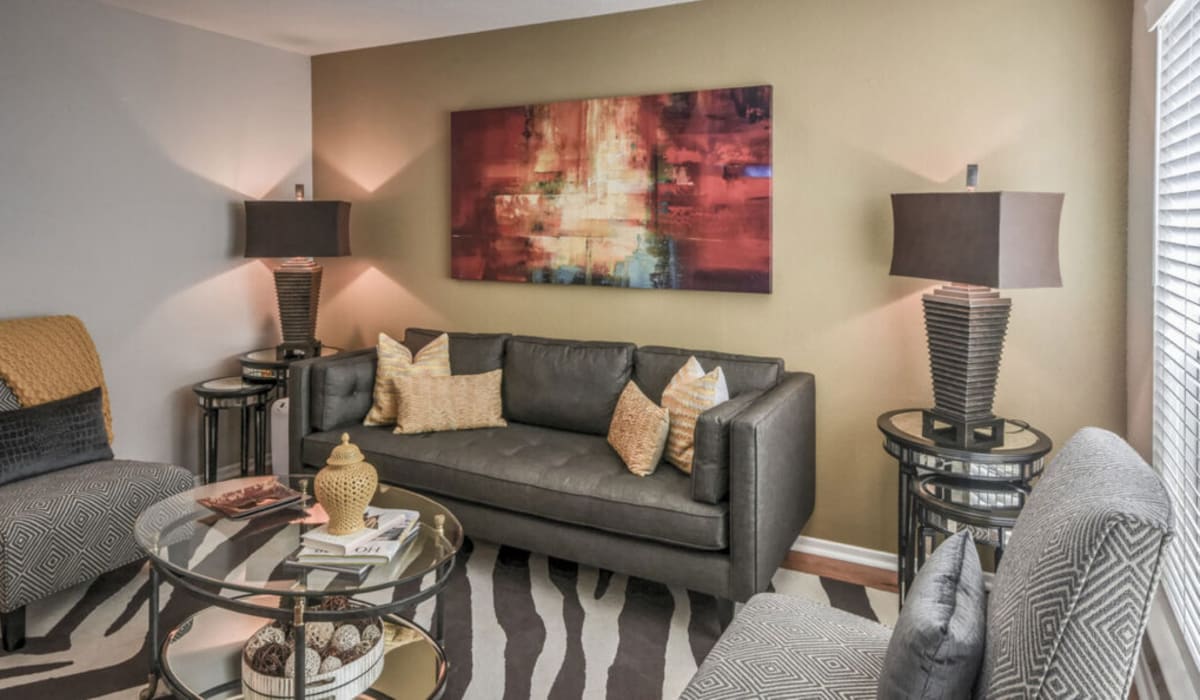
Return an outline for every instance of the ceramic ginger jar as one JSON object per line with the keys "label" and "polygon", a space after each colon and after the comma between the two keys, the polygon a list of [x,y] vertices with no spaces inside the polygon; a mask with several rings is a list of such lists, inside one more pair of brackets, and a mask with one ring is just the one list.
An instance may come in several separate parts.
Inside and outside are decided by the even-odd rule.
{"label": "ceramic ginger jar", "polygon": [[337,535],[351,534],[364,528],[364,513],[377,489],[378,479],[376,469],[366,461],[358,447],[349,441],[349,434],[343,433],[341,443],[333,449],[327,463],[316,475],[314,487],[316,498],[329,516],[327,529],[330,534]]}

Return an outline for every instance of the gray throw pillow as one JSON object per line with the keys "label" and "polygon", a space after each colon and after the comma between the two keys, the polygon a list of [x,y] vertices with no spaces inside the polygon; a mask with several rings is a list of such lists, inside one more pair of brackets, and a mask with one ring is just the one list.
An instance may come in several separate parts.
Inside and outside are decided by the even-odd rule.
{"label": "gray throw pillow", "polygon": [[6,483],[89,462],[111,459],[113,454],[108,443],[101,388],[56,401],[11,411],[0,412],[0,484]]}
{"label": "gray throw pillow", "polygon": [[973,540],[968,532],[962,531],[951,537],[938,547],[916,575],[890,639],[878,685],[878,697],[887,700],[905,698],[970,698],[982,661],[985,643],[986,604],[982,571]]}

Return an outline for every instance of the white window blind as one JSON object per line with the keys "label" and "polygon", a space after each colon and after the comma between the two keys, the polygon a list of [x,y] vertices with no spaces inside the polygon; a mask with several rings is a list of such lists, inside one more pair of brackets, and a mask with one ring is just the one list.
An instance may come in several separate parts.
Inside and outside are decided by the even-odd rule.
{"label": "white window blind", "polygon": [[1163,581],[1165,590],[1193,658],[1200,660],[1200,440],[1200,0],[1188,0],[1175,4],[1159,28],[1157,215],[1156,234],[1155,321],[1154,460],[1162,474],[1175,506],[1177,540],[1168,548]]}

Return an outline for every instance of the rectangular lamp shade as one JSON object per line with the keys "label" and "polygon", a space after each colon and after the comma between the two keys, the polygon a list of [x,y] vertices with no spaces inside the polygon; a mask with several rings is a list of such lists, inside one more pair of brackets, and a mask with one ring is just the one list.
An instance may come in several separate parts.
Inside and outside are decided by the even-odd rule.
{"label": "rectangular lamp shade", "polygon": [[1061,287],[1058,247],[1058,232],[1064,195],[1060,193],[1006,192],[962,192],[947,193],[893,194],[894,244],[890,274],[997,288]]}
{"label": "rectangular lamp shade", "polygon": [[246,242],[245,257],[256,258],[319,257],[337,257],[350,255],[349,223],[350,203],[342,201],[246,201]]}

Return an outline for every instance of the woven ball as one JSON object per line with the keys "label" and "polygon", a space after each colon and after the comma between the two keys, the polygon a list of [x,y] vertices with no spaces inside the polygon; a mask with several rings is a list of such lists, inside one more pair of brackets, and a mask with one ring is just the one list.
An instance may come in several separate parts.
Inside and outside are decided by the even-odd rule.
{"label": "woven ball", "polygon": [[[316,675],[319,671],[322,661],[321,656],[313,649],[305,647],[305,679],[310,678]],[[283,669],[283,677],[294,677],[295,671],[295,662],[293,655],[289,654]]]}
{"label": "woven ball", "polygon": [[290,657],[290,651],[286,645],[274,642],[268,642],[260,647],[255,653],[250,662],[250,667],[254,670],[265,675],[280,676],[284,675],[284,667]]}
{"label": "woven ball", "polygon": [[361,640],[361,638],[357,628],[350,624],[343,624],[335,630],[331,643],[332,649],[338,652],[347,652],[355,649]]}
{"label": "woven ball", "polygon": [[342,667],[343,663],[339,656],[331,655],[322,660],[320,666],[320,673],[323,674],[332,672]]}
{"label": "woven ball", "polygon": [[362,641],[372,643],[372,644],[380,638],[381,634],[379,627],[374,624],[369,624],[362,628],[360,634]]}
{"label": "woven ball", "polygon": [[311,622],[306,625],[306,645],[311,648],[319,652],[323,651],[329,644],[332,638],[335,628],[333,622]]}
{"label": "woven ball", "polygon": [[247,641],[244,651],[247,660],[252,660],[259,649],[269,643],[284,644],[286,640],[283,632],[279,628],[267,626],[260,629]]}

